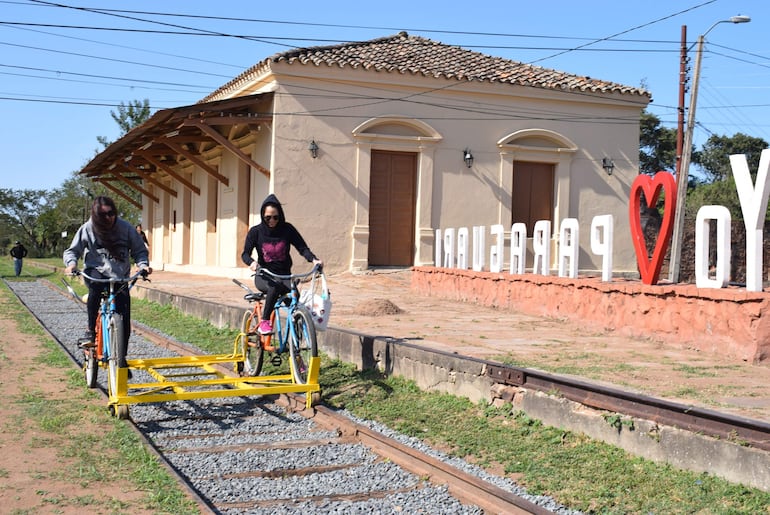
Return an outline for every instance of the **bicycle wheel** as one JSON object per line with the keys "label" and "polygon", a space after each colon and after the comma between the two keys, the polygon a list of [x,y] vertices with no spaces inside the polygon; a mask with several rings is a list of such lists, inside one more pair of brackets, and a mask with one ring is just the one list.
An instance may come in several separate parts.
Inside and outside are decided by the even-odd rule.
{"label": "bicycle wheel", "polygon": [[264,357],[264,353],[257,330],[259,322],[259,317],[252,311],[246,311],[243,316],[241,328],[242,337],[241,338],[241,345],[244,355],[244,361],[242,364],[242,370],[238,371],[245,376],[257,376],[261,373]]}
{"label": "bicycle wheel", "polygon": [[95,388],[97,384],[98,370],[98,364],[94,354],[95,354],[95,349],[84,351],[84,366],[83,366],[85,381],[88,388]]}
{"label": "bicycle wheel", "polygon": [[293,330],[289,331],[289,347],[291,362],[291,370],[295,383],[304,384],[308,382],[310,358],[318,356],[316,332],[311,315],[302,307],[298,307],[294,312],[292,316]]}
{"label": "bicycle wheel", "polygon": [[109,373],[108,386],[110,398],[117,395],[117,381],[118,369],[125,360],[124,354],[125,350],[123,345],[124,335],[123,318],[121,314],[114,313],[109,317],[109,321],[107,327],[109,344],[108,367]]}

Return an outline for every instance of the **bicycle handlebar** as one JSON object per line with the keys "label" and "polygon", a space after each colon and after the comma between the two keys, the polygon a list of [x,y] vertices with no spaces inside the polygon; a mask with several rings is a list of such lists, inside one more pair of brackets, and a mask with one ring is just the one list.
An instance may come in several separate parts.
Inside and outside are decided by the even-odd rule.
{"label": "bicycle handlebar", "polygon": [[147,276],[148,275],[145,269],[141,269],[131,276],[126,278],[99,278],[93,277],[82,271],[75,269],[72,274],[74,276],[80,275],[93,282],[106,283],[131,283],[137,281],[140,277],[146,281],[150,281]]}
{"label": "bicycle handlebar", "polygon": [[309,272],[302,274],[294,274],[284,275],[276,274],[272,272],[266,268],[260,267],[257,268],[256,273],[264,277],[266,275],[272,278],[282,280],[288,280],[303,279],[308,277],[322,270],[322,266],[316,264]]}

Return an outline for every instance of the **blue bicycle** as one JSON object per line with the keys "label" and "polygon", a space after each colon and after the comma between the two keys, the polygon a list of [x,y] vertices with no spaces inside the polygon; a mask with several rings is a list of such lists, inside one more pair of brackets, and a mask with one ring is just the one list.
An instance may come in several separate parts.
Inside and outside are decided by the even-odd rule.
{"label": "blue bicycle", "polygon": [[274,366],[280,366],[282,362],[281,354],[288,351],[290,356],[290,367],[293,381],[298,384],[307,384],[308,379],[310,359],[318,356],[316,329],[309,311],[300,300],[299,282],[321,272],[320,266],[315,266],[310,272],[303,274],[280,275],[275,274],[264,268],[259,268],[256,273],[267,279],[282,281],[290,281],[290,291],[277,299],[271,319],[274,330],[273,334],[261,335],[257,329],[261,319],[264,293],[254,291],[234,278],[233,282],[248,292],[244,297],[247,301],[255,303],[254,307],[244,313],[241,330],[241,350],[244,356],[244,361],[238,364],[238,372],[243,376],[257,376],[261,374],[265,353],[272,353],[270,360]]}
{"label": "blue bicycle", "polygon": [[[149,281],[143,269],[128,278],[99,278],[93,277],[79,270],[75,270],[72,275],[80,275],[92,282],[109,283],[109,291],[104,291],[100,300],[99,315],[96,321],[94,345],[80,345],[84,353],[84,364],[83,368],[86,383],[89,388],[97,387],[98,367],[108,369],[108,392],[110,399],[116,398],[118,390],[118,371],[121,363],[125,363],[127,335],[124,334],[123,315],[116,310],[115,299],[118,294],[125,289],[131,290],[140,277],[144,280]],[[128,405],[119,405],[116,410],[111,403],[110,408],[118,418],[128,418]],[[63,281],[68,290],[79,302],[87,302],[80,298],[67,282]]]}

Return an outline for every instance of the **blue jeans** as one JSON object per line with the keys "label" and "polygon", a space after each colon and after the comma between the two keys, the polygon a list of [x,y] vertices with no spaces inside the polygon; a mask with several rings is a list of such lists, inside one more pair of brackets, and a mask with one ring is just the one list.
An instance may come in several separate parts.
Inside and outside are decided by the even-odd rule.
{"label": "blue jeans", "polygon": [[22,265],[23,261],[21,258],[12,258],[14,259],[14,263],[15,275],[18,276],[20,275],[22,269]]}

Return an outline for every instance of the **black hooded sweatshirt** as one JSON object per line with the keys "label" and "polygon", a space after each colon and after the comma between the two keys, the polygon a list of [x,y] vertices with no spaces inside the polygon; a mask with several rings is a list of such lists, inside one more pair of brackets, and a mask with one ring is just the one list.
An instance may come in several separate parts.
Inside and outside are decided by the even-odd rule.
{"label": "black hooded sweatshirt", "polygon": [[[253,262],[252,251],[256,249],[258,258],[257,259],[259,266],[267,269],[273,273],[281,275],[291,275],[292,260],[290,256],[290,246],[294,246],[301,255],[309,262],[317,259],[295,227],[286,221],[282,206],[274,194],[270,194],[263,202],[260,211],[260,218],[262,222],[250,228],[247,234],[243,252],[241,256],[243,262],[249,267]],[[275,228],[271,230],[264,221],[264,214],[266,207],[272,205],[278,210],[279,220]]]}

